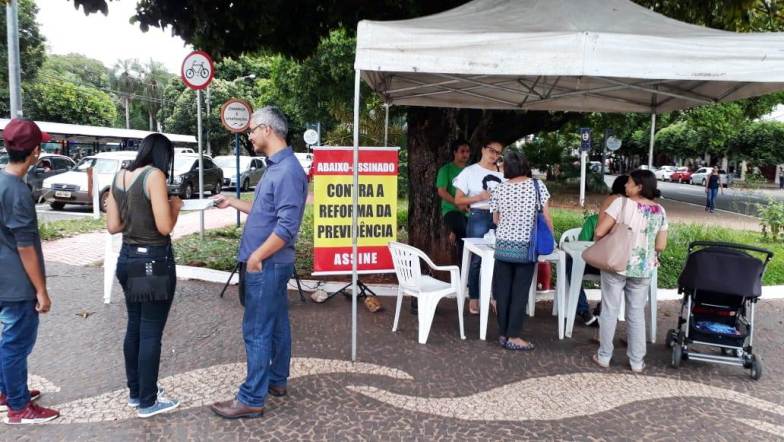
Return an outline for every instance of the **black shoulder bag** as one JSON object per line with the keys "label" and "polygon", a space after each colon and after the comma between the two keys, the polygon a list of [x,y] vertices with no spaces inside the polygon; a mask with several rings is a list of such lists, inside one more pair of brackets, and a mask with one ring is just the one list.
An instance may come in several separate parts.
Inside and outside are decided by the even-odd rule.
{"label": "black shoulder bag", "polygon": [[[174,265],[167,256],[161,257],[146,257],[137,253],[132,254],[127,264],[127,280],[124,294],[129,302],[145,302],[168,301],[173,295],[170,289],[170,267]],[[123,210],[128,213],[130,197],[129,188],[125,187],[126,197],[123,206]],[[123,171],[123,184],[125,184],[125,171]],[[143,176],[136,179],[143,179]]]}

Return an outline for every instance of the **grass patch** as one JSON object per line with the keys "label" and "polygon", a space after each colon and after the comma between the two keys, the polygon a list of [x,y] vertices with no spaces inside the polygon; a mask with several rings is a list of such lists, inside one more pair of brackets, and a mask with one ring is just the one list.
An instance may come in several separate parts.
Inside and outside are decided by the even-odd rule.
{"label": "grass patch", "polygon": [[81,234],[94,232],[106,229],[106,221],[104,217],[96,220],[91,217],[83,217],[83,218],[43,222],[39,222],[39,229],[42,241],[48,241],[71,237]]}
{"label": "grass patch", "polygon": [[218,270],[232,271],[236,263],[236,257],[242,230],[234,226],[205,231],[203,242],[198,233],[181,238],[174,242],[175,259],[178,264],[199,267],[205,267]]}

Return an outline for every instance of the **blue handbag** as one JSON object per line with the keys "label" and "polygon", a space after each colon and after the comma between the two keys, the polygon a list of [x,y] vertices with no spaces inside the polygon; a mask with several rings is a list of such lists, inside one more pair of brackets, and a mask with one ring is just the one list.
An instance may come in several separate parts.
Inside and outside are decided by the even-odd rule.
{"label": "blue handbag", "polygon": [[[532,231],[532,238],[531,243],[535,244],[534,251],[535,255],[548,255],[553,252],[555,243],[553,235],[546,221],[543,211],[543,206],[541,199],[539,184],[539,180],[533,178],[537,199],[537,208],[535,222]],[[535,261],[537,257],[535,256],[531,262]]]}

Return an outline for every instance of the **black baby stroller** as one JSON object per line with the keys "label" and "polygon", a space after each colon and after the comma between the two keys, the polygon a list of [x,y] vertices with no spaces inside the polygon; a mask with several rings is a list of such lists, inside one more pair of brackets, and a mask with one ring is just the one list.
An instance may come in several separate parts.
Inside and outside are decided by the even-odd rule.
{"label": "black baby stroller", "polygon": [[[755,306],[761,294],[762,278],[766,266],[774,254],[768,250],[739,244],[703,241],[697,241],[689,244],[687,261],[678,279],[679,290],[684,296],[677,329],[669,330],[665,344],[672,348],[672,366],[677,369],[683,360],[694,360],[740,366],[751,370],[751,377],[756,380],[762,376],[762,365],[760,359],[752,353],[755,311]],[[691,347],[692,343],[720,349],[720,353],[695,352]],[[764,261],[758,258],[756,254],[765,255]]]}

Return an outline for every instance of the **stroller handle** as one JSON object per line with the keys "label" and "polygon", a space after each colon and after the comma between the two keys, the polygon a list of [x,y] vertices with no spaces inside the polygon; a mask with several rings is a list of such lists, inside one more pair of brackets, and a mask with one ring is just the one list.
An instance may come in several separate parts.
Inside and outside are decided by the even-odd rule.
{"label": "stroller handle", "polygon": [[744,250],[760,253],[766,255],[765,263],[769,262],[773,258],[774,254],[769,250],[753,246],[743,244],[714,241],[694,241],[689,244],[688,253],[692,252],[695,247],[709,247],[714,246],[721,247]]}

